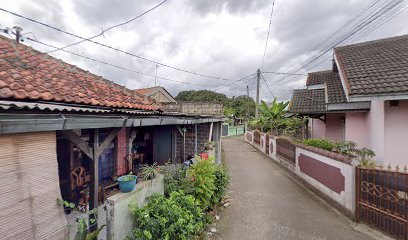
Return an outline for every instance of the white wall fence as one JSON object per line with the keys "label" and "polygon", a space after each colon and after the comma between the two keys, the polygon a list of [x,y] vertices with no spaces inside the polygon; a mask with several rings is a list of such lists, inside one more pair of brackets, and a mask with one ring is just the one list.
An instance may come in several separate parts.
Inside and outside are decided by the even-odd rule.
{"label": "white wall fence", "polygon": [[254,134],[253,130],[247,130],[245,137],[245,141],[272,159],[280,165],[284,167],[294,174],[295,177],[311,190],[324,199],[331,205],[341,211],[349,218],[353,218],[355,210],[355,168],[352,164],[351,160],[347,157],[336,153],[312,147],[299,144],[295,144],[295,163],[288,161],[277,155],[277,140],[281,137],[269,135],[265,133],[259,133],[259,144],[254,141],[254,137],[258,134]]}

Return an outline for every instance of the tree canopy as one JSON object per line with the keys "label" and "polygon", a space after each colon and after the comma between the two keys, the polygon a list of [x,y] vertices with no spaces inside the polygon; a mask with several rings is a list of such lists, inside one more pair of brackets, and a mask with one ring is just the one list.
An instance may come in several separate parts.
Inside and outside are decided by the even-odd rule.
{"label": "tree canopy", "polygon": [[182,91],[175,97],[176,101],[195,101],[216,102],[221,102],[225,104],[226,101],[228,101],[228,97],[224,94],[219,93],[207,90],[201,90],[195,91],[197,90],[189,90],[187,91]]}

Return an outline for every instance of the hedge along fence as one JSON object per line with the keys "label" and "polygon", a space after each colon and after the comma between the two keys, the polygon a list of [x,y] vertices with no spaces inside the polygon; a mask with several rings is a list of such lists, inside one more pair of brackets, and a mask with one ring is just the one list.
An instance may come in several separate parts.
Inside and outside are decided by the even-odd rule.
{"label": "hedge along fence", "polygon": [[[296,144],[295,155],[296,157],[294,166],[279,158],[276,154],[276,140],[280,138],[278,136],[268,135],[268,147],[255,144],[253,140],[253,131],[247,130],[245,137],[245,141],[256,148],[263,153],[294,174],[303,184],[322,198],[329,202],[333,206],[345,214],[348,218],[353,218],[355,210],[355,168],[352,164],[351,159],[340,154],[313,147]],[[266,137],[266,133],[260,133],[261,142],[262,144],[262,136]]]}

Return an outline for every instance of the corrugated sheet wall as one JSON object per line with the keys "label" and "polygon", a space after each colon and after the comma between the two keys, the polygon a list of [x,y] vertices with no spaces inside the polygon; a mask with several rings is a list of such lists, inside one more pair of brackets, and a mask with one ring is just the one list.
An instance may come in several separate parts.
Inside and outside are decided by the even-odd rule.
{"label": "corrugated sheet wall", "polygon": [[59,185],[58,166],[56,152],[56,141],[55,132],[41,132],[39,133],[32,133],[5,135],[0,135],[0,239],[65,239],[67,224],[66,218],[62,208],[56,204],[56,199],[61,197]]}

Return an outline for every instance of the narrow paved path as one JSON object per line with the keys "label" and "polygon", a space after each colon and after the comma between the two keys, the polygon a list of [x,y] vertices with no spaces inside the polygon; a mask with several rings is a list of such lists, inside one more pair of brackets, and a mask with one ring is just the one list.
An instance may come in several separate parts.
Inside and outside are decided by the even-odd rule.
{"label": "narrow paved path", "polygon": [[231,183],[229,196],[232,198],[231,205],[222,212],[220,221],[217,225],[219,239],[229,240],[272,239],[351,239],[365,240],[371,238],[351,228],[351,222],[331,209],[293,180],[287,172],[276,165],[273,161],[257,151],[251,146],[244,142],[243,137],[236,137],[223,139],[223,148],[225,155],[225,163],[231,173]]}

